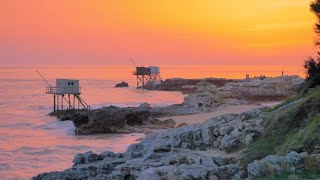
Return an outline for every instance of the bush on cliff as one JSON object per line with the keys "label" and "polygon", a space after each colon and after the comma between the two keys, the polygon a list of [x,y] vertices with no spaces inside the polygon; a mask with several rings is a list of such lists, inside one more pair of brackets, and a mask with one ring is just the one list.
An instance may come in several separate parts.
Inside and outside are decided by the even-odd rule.
{"label": "bush on cliff", "polygon": [[[308,83],[308,88],[313,88],[320,84],[320,58],[319,55],[316,59],[312,57],[309,57],[304,63],[304,67],[306,70],[306,79]],[[319,54],[320,56],[320,53]]]}
{"label": "bush on cliff", "polygon": [[[318,85],[320,85],[320,52],[318,52],[318,56],[316,58],[310,57],[306,60],[304,64],[304,68],[306,69],[306,79],[308,83],[308,87],[311,88],[315,87]],[[316,24],[314,25],[314,29],[316,34],[315,41],[315,45],[319,47],[320,45],[320,0],[313,0],[315,1],[311,2],[310,7],[311,12],[316,16],[317,20]]]}
{"label": "bush on cliff", "polygon": [[279,111],[278,109],[271,111],[264,124],[265,128],[265,133],[252,144],[248,148],[245,152],[245,156],[244,163],[250,162],[256,159],[260,159],[270,154],[274,154],[283,155],[290,151],[294,151],[301,152],[306,151],[310,153],[317,152],[320,145],[320,87],[314,89],[311,93],[297,103],[284,110]]}

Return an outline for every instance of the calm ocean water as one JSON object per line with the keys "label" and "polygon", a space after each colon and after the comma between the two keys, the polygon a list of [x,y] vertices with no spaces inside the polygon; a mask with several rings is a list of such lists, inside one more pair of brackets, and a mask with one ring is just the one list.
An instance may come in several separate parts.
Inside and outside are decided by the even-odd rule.
{"label": "calm ocean water", "polygon": [[[80,79],[84,99],[94,108],[111,105],[123,106],[136,106],[143,102],[147,102],[154,106],[161,106],[178,103],[181,103],[184,95],[178,92],[169,92],[138,90],[134,87],[135,83],[135,79],[131,74],[132,68],[128,66],[41,66],[34,67],[28,66],[15,67],[11,66],[0,66],[0,108],[2,112],[0,114],[0,175],[1,179],[29,179],[33,176],[46,171],[56,171],[66,169],[72,165],[72,160],[75,154],[91,150],[97,152],[101,152],[107,150],[118,152],[123,152],[127,146],[144,136],[143,134],[134,134],[122,135],[116,134],[84,136],[73,136],[74,127],[71,121],[59,122],[54,118],[47,115],[52,109],[53,100],[52,96],[44,94],[46,83],[36,74],[35,69],[38,69],[49,82],[54,85],[56,78],[71,78]],[[207,77],[244,78],[247,73],[253,76],[257,75],[276,76],[280,75],[282,70],[289,75],[296,74],[303,76],[304,73],[302,68],[298,66],[282,67],[268,66],[185,66],[181,67],[175,66],[161,67],[163,79],[174,77],[196,78]],[[122,81],[127,81],[131,87],[118,89],[112,87],[117,83]]]}

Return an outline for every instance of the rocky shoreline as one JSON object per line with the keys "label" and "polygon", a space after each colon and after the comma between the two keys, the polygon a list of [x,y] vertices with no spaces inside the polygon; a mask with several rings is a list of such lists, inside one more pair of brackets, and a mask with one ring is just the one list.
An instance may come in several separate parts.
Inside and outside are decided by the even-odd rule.
{"label": "rocky shoreline", "polygon": [[[201,112],[209,112],[215,108],[233,104],[242,104],[255,102],[249,99],[261,96],[270,98],[277,97],[288,97],[295,93],[294,89],[302,80],[296,76],[285,76],[264,81],[260,80],[249,81],[243,84],[232,82],[218,88],[214,85],[203,82],[197,84],[197,93],[186,96],[182,104],[164,107],[151,107],[147,103],[135,108],[106,107],[91,111],[63,112],[58,116],[62,119],[72,119],[76,127],[76,134],[80,135],[102,133],[128,133],[146,129],[148,133],[139,143],[130,145],[124,153],[115,153],[108,151],[98,154],[91,152],[87,152],[75,155],[73,162],[74,166],[61,172],[44,173],[32,178],[33,180],[68,179],[139,179],[143,180],[166,179],[248,179],[270,175],[277,175],[288,172],[289,173],[298,172],[306,168],[320,168],[320,154],[309,154],[305,152],[291,152],[284,156],[270,155],[258,160],[250,160],[245,152],[253,142],[265,135],[265,123],[272,113],[267,109],[260,108],[237,114],[227,114],[217,117],[213,117],[202,123],[177,127],[173,120],[160,121],[158,118],[167,116],[191,114]],[[275,109],[273,113],[279,113]],[[292,107],[286,105],[282,107]]]}
{"label": "rocky shoreline", "polygon": [[[186,96],[181,104],[161,107],[152,107],[146,103],[142,104],[138,107],[131,107],[121,108],[113,106],[90,110],[75,110],[57,111],[50,114],[62,120],[72,120],[76,128],[75,135],[83,135],[109,133],[130,133],[135,132],[148,133],[157,130],[161,130],[175,127],[176,123],[172,119],[159,120],[159,118],[194,114],[204,112],[211,112],[219,108],[234,105],[243,105],[254,104],[258,101],[266,99],[270,101],[275,100],[282,100],[295,94],[293,87],[300,84],[304,81],[298,76],[283,76],[275,78],[255,79],[236,82],[234,80],[208,79],[205,81],[198,80],[190,81],[197,84],[197,92]],[[215,82],[218,86],[210,82]],[[189,82],[184,80],[181,82]]]}
{"label": "rocky shoreline", "polygon": [[267,175],[275,175],[287,172],[296,172],[310,166],[316,167],[320,166],[320,154],[314,154],[291,152],[284,156],[270,155],[260,160],[256,160],[247,164],[243,160],[245,157],[242,152],[249,145],[264,132],[263,124],[267,113],[261,109],[257,109],[239,114],[229,114],[207,120],[205,123],[192,125],[155,132],[148,135],[139,143],[130,145],[128,149],[123,153],[115,153],[107,151],[100,154],[96,154],[92,152],[88,152],[76,155],[73,161],[73,167],[61,172],[53,172],[41,174],[33,178],[33,180],[48,179],[121,179],[139,179],[143,180],[162,179],[241,179],[257,177],[263,177]]}
{"label": "rocky shoreline", "polygon": [[76,155],[74,161],[74,166],[62,172],[45,173],[33,178],[34,180],[41,179],[162,179],[191,179],[195,178],[204,179],[210,178],[229,179],[235,177],[242,177],[245,171],[240,163],[241,157],[241,152],[245,146],[251,143],[255,137],[260,135],[263,131],[262,125],[264,113],[259,108],[242,114],[230,114],[211,119],[204,123],[161,131],[155,132],[146,136],[140,143],[130,145],[126,152],[117,154],[110,152],[105,152],[99,155],[91,152]]}
{"label": "rocky shoreline", "polygon": [[191,114],[196,112],[190,112],[185,106],[177,105],[168,106],[162,107],[151,107],[149,104],[145,103],[137,107],[132,107],[122,108],[114,106],[105,107],[97,109],[91,110],[70,110],[58,111],[50,113],[51,116],[54,116],[61,120],[72,120],[76,128],[75,131],[75,135],[103,134],[108,133],[149,133],[156,130],[166,129],[175,127],[176,123],[170,118],[163,120],[159,120],[160,117],[165,117],[179,115],[186,115]]}

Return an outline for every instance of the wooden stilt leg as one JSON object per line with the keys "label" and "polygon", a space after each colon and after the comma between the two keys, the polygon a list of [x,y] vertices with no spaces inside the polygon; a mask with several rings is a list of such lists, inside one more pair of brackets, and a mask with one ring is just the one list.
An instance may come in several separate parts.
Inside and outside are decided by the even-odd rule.
{"label": "wooden stilt leg", "polygon": [[53,108],[55,112],[56,110],[56,95],[54,95],[54,107]]}
{"label": "wooden stilt leg", "polygon": [[63,98],[64,98],[62,94],[61,99],[61,110],[65,109],[64,108],[63,106],[64,102],[63,104]]}

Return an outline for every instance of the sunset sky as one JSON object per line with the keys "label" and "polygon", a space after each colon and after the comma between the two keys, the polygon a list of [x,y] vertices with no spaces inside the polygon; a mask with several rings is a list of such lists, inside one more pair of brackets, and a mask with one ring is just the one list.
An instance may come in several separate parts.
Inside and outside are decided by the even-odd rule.
{"label": "sunset sky", "polygon": [[192,64],[207,65],[301,65],[306,57],[314,54],[316,50],[313,41],[314,36],[313,29],[315,18],[309,10],[309,0],[270,0],[264,1],[250,0],[232,1],[208,0],[78,0],[0,0],[0,64],[5,65],[79,64],[128,64],[131,56],[138,64],[151,65],[157,64],[176,65]]}

